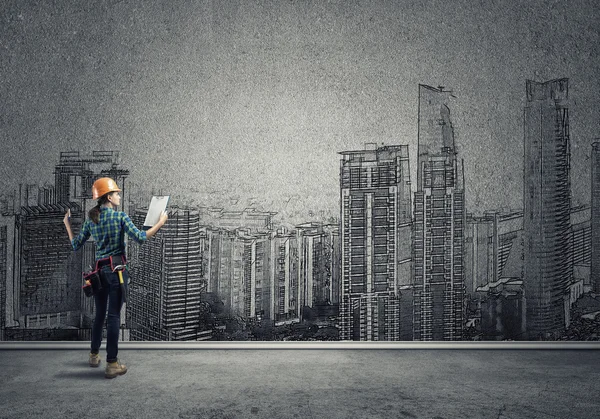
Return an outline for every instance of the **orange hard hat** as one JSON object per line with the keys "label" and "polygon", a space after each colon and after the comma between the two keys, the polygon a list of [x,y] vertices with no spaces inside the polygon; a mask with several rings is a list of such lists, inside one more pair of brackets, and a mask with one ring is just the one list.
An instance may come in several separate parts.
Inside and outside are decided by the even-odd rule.
{"label": "orange hard hat", "polygon": [[93,184],[92,187],[92,199],[96,200],[108,193],[113,192],[120,192],[121,190],[117,185],[115,181],[112,178],[105,177],[97,179]]}

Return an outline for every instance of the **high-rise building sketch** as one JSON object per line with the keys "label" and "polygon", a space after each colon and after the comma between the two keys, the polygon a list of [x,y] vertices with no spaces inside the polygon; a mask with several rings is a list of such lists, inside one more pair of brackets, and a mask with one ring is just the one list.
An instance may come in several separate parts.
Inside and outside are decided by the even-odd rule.
{"label": "high-rise building sketch", "polygon": [[463,249],[465,216],[462,168],[458,163],[449,104],[451,92],[419,84],[417,191],[415,195],[414,232],[414,340],[458,340],[462,339],[465,285],[463,267]]}
{"label": "high-rise building sketch", "polygon": [[[245,279],[250,278],[250,274],[246,275],[246,265],[245,260],[247,253],[245,253],[245,240],[243,236],[237,229],[232,232],[231,240],[229,240],[229,234],[224,243],[223,251],[221,252],[222,264],[230,264],[229,265],[231,280],[231,301],[232,313],[241,317],[246,317],[246,308]],[[223,265],[224,272],[227,268]],[[230,252],[228,252],[228,246],[230,246]]]}
{"label": "high-rise building sketch", "polygon": [[592,144],[591,151],[591,239],[591,288],[593,292],[600,294],[600,141],[597,141]]}
{"label": "high-rise building sketch", "polygon": [[7,226],[0,226],[0,340],[4,340],[4,330],[6,327],[7,291],[7,286],[8,280],[7,273],[8,259]]}
{"label": "high-rise building sketch", "polygon": [[340,164],[341,213],[340,228],[341,264],[340,340],[398,340],[400,333],[400,314],[398,284],[411,281],[399,277],[399,264],[410,258],[410,254],[402,254],[403,243],[410,242],[410,224],[411,218],[410,175],[408,171],[408,146],[403,145],[378,147],[369,143],[365,150],[341,152],[342,158]]}
{"label": "high-rise building sketch", "polygon": [[570,216],[571,195],[569,167],[570,151],[568,101],[568,79],[558,79],[542,83],[527,80],[526,86],[527,100],[524,112],[524,282],[527,311],[527,330],[531,340],[551,338],[565,327],[565,293],[573,275],[571,253],[572,242]]}
{"label": "high-rise building sketch", "polygon": [[203,264],[205,268],[204,273],[207,283],[207,292],[215,294],[220,298],[223,303],[226,310],[231,311],[233,304],[232,251],[233,247],[234,234],[224,229],[214,228],[207,226],[201,226],[201,236],[204,243],[202,256]]}
{"label": "high-rise building sketch", "polygon": [[[128,247],[129,263],[131,270],[130,292],[126,310],[131,340],[200,340],[206,337],[205,331],[199,321],[201,295],[206,289],[206,282],[203,277],[202,268],[199,214],[197,210],[173,208],[168,211],[169,220],[156,236],[141,245],[133,243]],[[131,220],[137,225],[142,226],[148,209],[137,209]]]}
{"label": "high-rise building sketch", "polygon": [[300,315],[299,311],[298,296],[299,291],[298,282],[299,275],[298,271],[299,267],[298,240],[294,231],[288,231],[282,227],[273,233],[271,240],[271,262],[272,306],[273,319],[276,323],[299,319]]}
{"label": "high-rise building sketch", "polygon": [[332,257],[332,230],[330,226],[324,226],[319,223],[305,223],[300,225],[296,226],[300,258],[299,279],[298,283],[300,288],[300,304],[303,306],[313,307],[316,305],[330,304],[332,299],[332,265],[331,261]]}
{"label": "high-rise building sketch", "polygon": [[571,284],[580,281],[584,284],[587,289],[591,291],[591,272],[592,250],[592,234],[591,227],[592,223],[591,212],[591,206],[584,206],[572,207],[570,213],[572,229],[572,249],[571,247],[572,256],[573,276],[571,280]]}
{"label": "high-rise building sketch", "polygon": [[332,266],[331,271],[332,275],[331,296],[331,303],[339,307],[341,296],[341,249],[339,227],[333,229],[331,234],[332,236],[332,250],[331,248],[332,256]]}
{"label": "high-rise building sketch", "polygon": [[270,235],[267,233],[252,233],[238,228],[238,239],[243,244],[242,263],[242,284],[244,307],[244,317],[251,318],[272,319],[271,282],[271,276],[270,261],[271,252]]}

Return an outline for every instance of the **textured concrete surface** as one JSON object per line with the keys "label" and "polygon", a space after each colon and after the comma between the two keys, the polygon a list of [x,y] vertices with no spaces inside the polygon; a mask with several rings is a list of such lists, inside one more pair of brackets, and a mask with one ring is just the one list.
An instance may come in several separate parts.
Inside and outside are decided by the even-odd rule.
{"label": "textured concrete surface", "polygon": [[600,418],[600,351],[590,350],[243,350],[126,350],[120,351],[120,357],[129,369],[127,374],[112,380],[104,379],[103,368],[95,369],[88,367],[86,350],[0,350],[0,418],[54,418],[109,417],[132,418],[480,418]]}

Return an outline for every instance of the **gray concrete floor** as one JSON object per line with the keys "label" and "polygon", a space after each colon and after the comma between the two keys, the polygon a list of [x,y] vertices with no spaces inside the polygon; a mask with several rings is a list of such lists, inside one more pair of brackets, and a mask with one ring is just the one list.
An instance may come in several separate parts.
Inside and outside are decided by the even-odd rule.
{"label": "gray concrete floor", "polygon": [[126,375],[110,380],[104,378],[105,359],[99,369],[88,368],[86,350],[0,350],[0,418],[248,418],[589,418],[600,417],[600,351],[590,350],[265,350],[142,350],[124,349],[118,354],[129,369]]}

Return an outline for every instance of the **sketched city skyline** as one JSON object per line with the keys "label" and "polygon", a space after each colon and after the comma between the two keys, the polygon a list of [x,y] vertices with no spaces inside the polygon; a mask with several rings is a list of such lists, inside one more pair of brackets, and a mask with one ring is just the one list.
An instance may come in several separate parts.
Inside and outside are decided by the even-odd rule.
{"label": "sketched city skyline", "polygon": [[[411,189],[409,146],[366,144],[364,150],[342,151],[340,178],[341,195],[339,224],[305,220],[290,231],[272,221],[276,213],[247,209],[240,211],[181,205],[174,198],[170,224],[155,240],[138,249],[129,248],[133,273],[131,300],[122,325],[128,338],[145,340],[270,339],[290,338],[313,339],[324,328],[323,337],[350,340],[459,340],[472,338],[485,339],[558,339],[571,324],[570,310],[583,294],[597,288],[590,267],[592,225],[588,207],[572,208],[571,201],[567,106],[554,104],[568,97],[568,79],[528,83],[527,98],[542,102],[542,130],[524,139],[542,144],[559,141],[559,154],[551,153],[535,164],[558,170],[564,193],[544,198],[551,209],[561,203],[566,223],[562,238],[564,261],[552,258],[556,268],[539,270],[542,290],[547,273],[559,275],[553,300],[538,296],[540,307],[558,313],[550,324],[537,329],[525,325],[536,315],[524,310],[526,299],[532,300],[532,278],[522,261],[532,256],[530,243],[543,243],[524,227],[531,207],[510,231],[498,230],[502,218],[516,219],[520,213],[491,208],[475,208],[491,215],[476,218],[464,204],[464,161],[456,150],[451,95],[441,87],[419,86],[419,143],[417,192]],[[72,331],[59,336],[81,337],[92,311],[77,285],[77,268],[92,265],[93,247],[71,256],[59,222],[66,208],[71,208],[74,225],[81,224],[90,205],[89,186],[98,176],[112,176],[123,186],[126,209],[140,225],[144,217],[144,198],[127,183],[130,171],[119,164],[117,151],[98,151],[86,156],[74,151],[61,153],[55,172],[55,185],[37,188],[19,186],[19,196],[2,201],[2,213],[10,218],[2,230],[4,267],[9,265],[7,232],[12,218],[13,256],[12,296],[7,295],[8,271],[3,267],[5,310],[13,315],[5,319],[5,338],[16,339],[28,329],[43,331],[44,325],[65,326]],[[525,173],[525,181],[536,185],[543,181]],[[543,228],[553,237],[555,233],[544,223]],[[533,218],[546,217],[544,209]],[[512,259],[512,274],[506,269]],[[485,272],[477,266],[488,264]]]}

